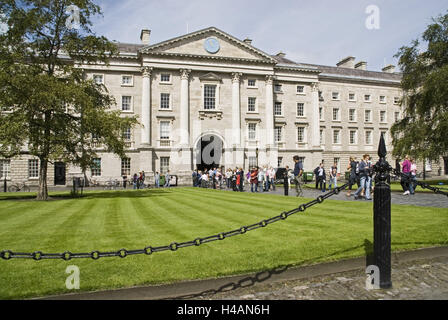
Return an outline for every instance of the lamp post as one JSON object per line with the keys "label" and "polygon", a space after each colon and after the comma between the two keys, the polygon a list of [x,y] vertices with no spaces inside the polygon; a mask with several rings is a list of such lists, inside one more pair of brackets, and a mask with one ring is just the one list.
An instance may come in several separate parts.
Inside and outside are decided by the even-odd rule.
{"label": "lamp post", "polygon": [[380,288],[384,289],[392,287],[391,276],[391,190],[388,182],[390,178],[389,170],[390,166],[386,160],[387,151],[383,134],[381,136],[378,151],[379,160],[375,165],[375,171],[374,208],[374,264],[379,268],[380,276]]}

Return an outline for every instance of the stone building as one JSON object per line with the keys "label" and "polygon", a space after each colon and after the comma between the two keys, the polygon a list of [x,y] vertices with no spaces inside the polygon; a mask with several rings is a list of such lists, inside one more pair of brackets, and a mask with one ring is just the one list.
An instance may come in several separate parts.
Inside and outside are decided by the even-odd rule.
{"label": "stone building", "polygon": [[[336,162],[341,173],[345,172],[350,155],[359,158],[366,153],[371,154],[375,160],[380,134],[384,133],[391,152],[389,128],[401,116],[402,110],[399,103],[402,93],[400,87],[400,74],[394,72],[394,67],[389,65],[380,72],[368,71],[366,62],[356,62],[354,57],[346,57],[334,67],[292,62],[281,52],[275,55],[268,54],[255,47],[250,39],[240,40],[214,27],[205,29],[155,44],[150,43],[150,30],[141,30],[141,44],[117,43],[121,54],[108,65],[83,66],[90,78],[105,85],[116,100],[116,107],[125,115],[138,115],[141,126],[123,133],[128,141],[127,158],[121,159],[98,146],[98,160],[89,174],[95,180],[106,181],[132,175],[144,170],[150,180],[153,173],[170,171],[179,177],[179,183],[191,184],[191,170],[212,167],[241,167],[246,170],[255,165],[276,167],[293,166],[292,157],[298,155],[303,158],[305,170],[311,171],[324,160],[327,169]],[[1,167],[0,174],[14,181],[38,182],[38,161],[25,154],[19,159],[0,160]],[[49,186],[70,184],[72,177],[81,176],[80,169],[61,163],[49,166]],[[448,159],[445,159],[443,171],[447,174]],[[389,157],[388,161],[393,165],[396,160]]]}

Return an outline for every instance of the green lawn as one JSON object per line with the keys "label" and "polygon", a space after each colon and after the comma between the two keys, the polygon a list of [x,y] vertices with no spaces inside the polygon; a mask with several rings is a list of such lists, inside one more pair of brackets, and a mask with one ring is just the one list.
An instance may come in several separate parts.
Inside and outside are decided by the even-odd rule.
{"label": "green lawn", "polygon": [[[373,225],[372,203],[327,200],[322,204],[309,209],[302,215],[296,214],[287,219],[242,235],[196,247],[180,249],[176,252],[165,252],[121,258],[103,258],[97,261],[86,259],[68,261],[56,260],[38,261],[13,259],[8,261],[0,260],[0,299],[32,297],[70,292],[65,288],[66,275],[65,270],[68,265],[77,265],[80,269],[81,291],[85,291],[175,282],[183,280],[211,278],[271,269],[281,266],[303,265],[365,255],[366,244],[372,240]],[[55,193],[54,201],[39,202],[29,199],[16,199],[5,200],[8,194],[0,196],[0,250],[7,249],[18,252],[31,252],[37,250],[45,252],[89,252],[95,250],[139,249],[150,245],[157,246],[189,240],[235,229],[277,215],[283,211],[296,207],[306,199],[266,194],[239,193],[189,188],[174,188],[169,190],[92,192],[82,199],[69,199]],[[448,209],[429,208],[406,206],[392,206],[392,250],[401,250],[424,247],[448,245]]]}

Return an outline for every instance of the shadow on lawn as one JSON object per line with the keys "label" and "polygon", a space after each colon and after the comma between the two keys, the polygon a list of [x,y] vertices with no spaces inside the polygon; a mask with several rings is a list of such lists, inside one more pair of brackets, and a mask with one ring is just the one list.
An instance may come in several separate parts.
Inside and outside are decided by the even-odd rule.
{"label": "shadow on lawn", "polygon": [[[69,192],[65,192],[61,193],[51,194],[48,201],[69,200],[76,199],[80,200],[87,199],[96,199],[119,198],[143,198],[150,197],[167,195],[172,193],[172,191],[165,190],[161,189],[153,189],[149,190],[130,190],[108,191],[103,191],[85,192],[82,196],[76,197],[72,197]],[[0,195],[0,201],[12,200],[23,201],[35,201],[36,195],[35,193],[29,193],[25,194],[16,195],[16,194],[4,196]]]}

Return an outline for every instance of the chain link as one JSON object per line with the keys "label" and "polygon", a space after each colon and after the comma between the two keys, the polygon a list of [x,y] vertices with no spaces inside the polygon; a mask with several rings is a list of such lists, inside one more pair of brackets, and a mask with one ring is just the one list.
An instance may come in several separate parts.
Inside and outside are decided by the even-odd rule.
{"label": "chain link", "polygon": [[151,255],[156,252],[169,251],[176,251],[179,249],[194,246],[199,246],[203,244],[215,241],[221,241],[228,238],[246,233],[260,228],[264,228],[273,223],[286,220],[290,216],[300,212],[303,213],[309,208],[317,204],[323,203],[327,199],[335,195],[349,187],[348,183],[340,187],[337,187],[324,195],[322,195],[313,200],[287,212],[282,212],[280,215],[269,218],[253,224],[241,227],[237,229],[201,238],[200,237],[190,241],[182,242],[174,242],[165,246],[154,247],[148,246],[143,249],[133,250],[120,249],[114,252],[107,252],[93,251],[89,253],[73,253],[69,251],[62,253],[44,253],[40,251],[36,251],[32,253],[17,253],[10,250],[5,250],[0,252],[0,257],[4,260],[9,260],[14,258],[31,259],[38,261],[45,259],[61,259],[67,261],[75,259],[89,258],[95,260],[106,257],[116,257],[125,258],[131,255],[138,255],[142,254]]}

